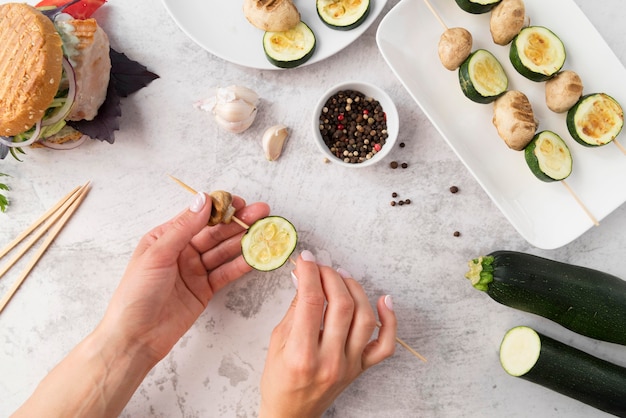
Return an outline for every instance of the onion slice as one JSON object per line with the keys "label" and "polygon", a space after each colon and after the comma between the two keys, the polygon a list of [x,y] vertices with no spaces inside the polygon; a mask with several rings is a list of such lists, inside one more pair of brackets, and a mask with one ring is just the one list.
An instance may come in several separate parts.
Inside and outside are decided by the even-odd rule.
{"label": "onion slice", "polygon": [[38,140],[40,136],[41,132],[42,125],[41,121],[38,121],[35,126],[35,130],[29,139],[25,141],[17,142],[13,142],[11,137],[6,137],[0,136],[0,142],[5,145],[12,148],[19,148],[28,146],[32,144]]}
{"label": "onion slice", "polygon": [[66,117],[70,110],[75,100],[77,87],[76,86],[76,78],[74,69],[67,58],[64,55],[62,64],[69,84],[68,94],[64,105],[55,112],[49,117],[43,120],[42,126],[50,126],[55,124]]}
{"label": "onion slice", "polygon": [[57,143],[43,139],[38,143],[45,147],[56,150],[68,150],[73,149],[79,146],[83,143],[88,139],[91,138],[87,135],[83,135],[76,140],[73,140],[62,143]]}

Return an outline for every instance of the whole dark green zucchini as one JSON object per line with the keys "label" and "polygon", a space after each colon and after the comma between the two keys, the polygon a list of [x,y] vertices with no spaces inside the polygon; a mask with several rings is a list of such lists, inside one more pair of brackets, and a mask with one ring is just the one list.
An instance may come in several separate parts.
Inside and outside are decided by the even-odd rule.
{"label": "whole dark green zucchini", "polygon": [[622,417],[626,416],[626,368],[596,357],[539,333],[531,328],[523,326],[519,326],[507,331],[500,346],[500,361],[503,368],[510,375],[524,379],[550,389],[611,414]]}
{"label": "whole dark green zucchini", "polygon": [[476,289],[484,291],[494,300],[504,305],[548,318],[577,333],[596,339],[619,344],[626,345],[626,281],[604,272],[551,260],[533,255],[512,251],[497,251],[469,262],[470,269],[466,275]]}

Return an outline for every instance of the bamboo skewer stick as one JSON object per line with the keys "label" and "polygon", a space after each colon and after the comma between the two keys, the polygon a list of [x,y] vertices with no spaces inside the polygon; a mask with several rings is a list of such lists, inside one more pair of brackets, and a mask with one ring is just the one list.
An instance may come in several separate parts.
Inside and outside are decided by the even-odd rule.
{"label": "bamboo skewer stick", "polygon": [[595,226],[599,226],[599,223],[595,217],[589,210],[566,182],[565,180],[561,180],[561,182],[576,201],[581,207],[594,224]]}
{"label": "bamboo skewer stick", "polygon": [[626,148],[622,145],[615,139],[613,141],[620,151],[626,155]]}
{"label": "bamboo skewer stick", "polygon": [[[416,357],[424,362],[428,361],[424,357],[412,348],[405,342],[401,338],[396,337],[396,342],[399,344]],[[194,194],[199,193],[194,189],[178,179],[173,176],[169,175],[169,177],[185,189]],[[250,228],[244,223],[240,221],[240,225],[246,229]],[[289,260],[292,264],[296,265],[296,263],[290,256]],[[379,322],[376,323],[377,327],[381,327],[383,325]],[[233,216],[233,220],[238,219]]]}
{"label": "bamboo skewer stick", "polygon": [[0,251],[0,258],[7,254],[10,251],[26,237],[47,219],[52,215],[69,199],[81,188],[78,186],[64,197],[51,208],[47,211],[38,219],[6,246]]}
{"label": "bamboo skewer stick", "polygon": [[445,30],[449,29],[441,17],[436,11],[432,5],[429,0],[424,0],[424,1],[426,5],[435,17],[439,22],[444,29]]}
{"label": "bamboo skewer stick", "polygon": [[[13,256],[0,270],[0,278],[36,243],[59,219],[81,194],[81,188],[77,187],[69,197],[61,206],[57,205],[54,206],[55,212],[51,214],[46,222],[20,250],[20,251]],[[18,236],[19,240],[16,239],[16,244],[28,235],[32,232],[32,226],[25,231],[29,233],[27,234],[23,233]]]}
{"label": "bamboo skewer stick", "polygon": [[[168,176],[185,189],[191,193],[195,194],[199,193],[194,189],[180,180],[175,177],[171,175]],[[231,219],[245,229],[249,229],[251,227],[250,226],[246,224],[241,220],[238,218],[234,216],[233,215]]]}
{"label": "bamboo skewer stick", "polygon": [[80,205],[89,191],[90,181],[78,189],[77,197],[65,211],[58,222],[49,230],[51,231],[35,254],[31,259],[26,267],[19,277],[13,284],[9,290],[0,301],[0,312],[2,312],[24,281],[30,272],[34,267],[50,245]]}

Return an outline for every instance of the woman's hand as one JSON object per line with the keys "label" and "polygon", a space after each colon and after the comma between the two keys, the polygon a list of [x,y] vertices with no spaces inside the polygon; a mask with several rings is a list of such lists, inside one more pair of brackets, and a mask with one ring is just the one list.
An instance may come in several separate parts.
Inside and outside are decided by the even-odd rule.
{"label": "woman's hand", "polygon": [[[214,294],[230,282],[240,277],[251,269],[241,255],[241,237],[245,230],[235,222],[207,227],[212,205],[210,197],[199,192],[190,208],[168,222],[152,230],[141,239],[131,259],[117,290],[113,296],[102,323],[102,327],[111,327],[124,338],[138,344],[154,357],[155,363],[163,358],[190,327],[203,311]],[[247,206],[240,197],[234,197],[233,205],[237,211],[236,216],[248,225],[269,214],[269,207],[262,202]]]}
{"label": "woman's hand", "polygon": [[273,331],[261,384],[261,399],[260,418],[305,417],[320,417],[341,392],[365,370],[394,354],[397,323],[389,296],[379,298],[377,305],[378,314],[382,323],[377,339],[372,340],[377,322],[369,301],[361,286],[343,270],[336,271],[329,267],[317,265],[314,256],[305,250],[298,259],[294,274],[297,285],[297,294],[283,319]]}

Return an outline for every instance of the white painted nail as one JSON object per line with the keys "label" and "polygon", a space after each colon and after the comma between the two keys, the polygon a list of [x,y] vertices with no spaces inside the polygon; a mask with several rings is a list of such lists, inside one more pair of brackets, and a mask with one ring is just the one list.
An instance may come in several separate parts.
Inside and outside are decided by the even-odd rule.
{"label": "white painted nail", "polygon": [[194,199],[189,207],[190,211],[196,213],[202,210],[206,203],[206,195],[203,193],[197,193],[194,198]]}
{"label": "white painted nail", "polygon": [[392,311],[394,310],[393,307],[393,300],[391,296],[392,295],[386,295],[384,298],[384,302],[388,309]]}

